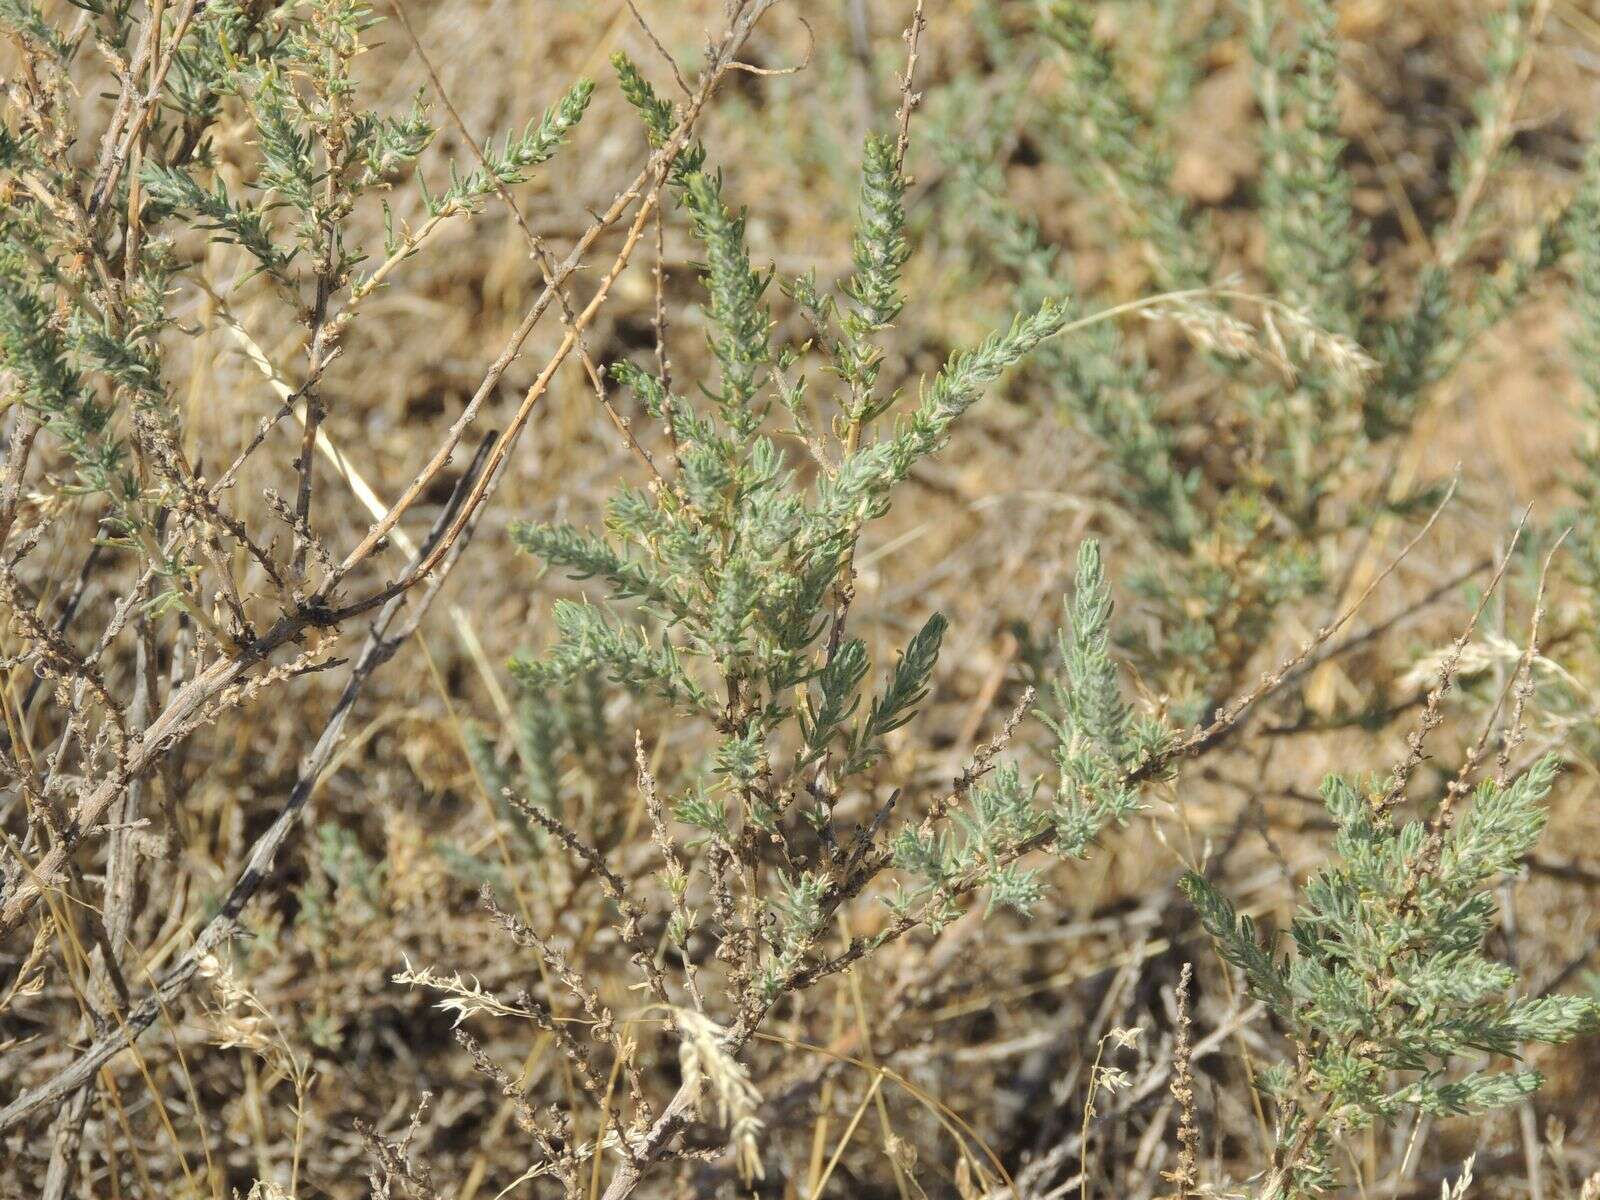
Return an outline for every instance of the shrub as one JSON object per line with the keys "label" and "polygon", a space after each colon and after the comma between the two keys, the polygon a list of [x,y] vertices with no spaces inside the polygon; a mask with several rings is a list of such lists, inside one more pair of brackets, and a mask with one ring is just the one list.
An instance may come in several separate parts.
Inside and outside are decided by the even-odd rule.
{"label": "shrub", "polygon": [[[1481,74],[1414,254],[1379,227],[1346,118],[1336,6],[975,4],[973,55],[951,49],[953,18],[914,2],[893,69],[875,59],[871,5],[786,28],[778,0],[730,0],[695,72],[631,1],[623,13],[650,59],[611,52],[612,82],[552,86],[549,107],[480,144],[403,6],[391,26],[354,1],[1,4],[8,95],[0,135],[0,373],[7,441],[0,481],[0,603],[5,607],[0,1009],[2,1181],[22,1194],[476,1195],[823,1194],[831,1183],[869,1194],[1192,1196],[1224,1188],[1274,1198],[1405,1186],[1422,1152],[1451,1169],[1460,1156],[1431,1123],[1516,1109],[1528,1190],[1593,1169],[1531,1107],[1551,1054],[1596,1024],[1596,999],[1566,991],[1589,951],[1546,974],[1520,955],[1514,881],[1590,888],[1593,872],[1536,851],[1548,819],[1580,820],[1593,737],[1600,155],[1587,154],[1571,195],[1515,222],[1502,204],[1548,4],[1509,0],[1483,20]],[[1420,449],[1439,395],[1496,327],[1545,297],[1568,264],[1581,437],[1563,507],[1503,530],[1478,476],[1429,474]],[[496,219],[537,281],[462,393],[416,424],[415,470],[369,485],[357,433],[381,426],[382,346],[466,247],[484,311]],[[972,499],[964,455],[992,464],[973,505],[1016,497],[1041,458],[1017,436],[1093,448],[1044,484],[1082,516],[1040,555],[1021,527],[1000,529],[1013,580],[989,569],[939,590],[884,559]],[[1229,211],[1196,203],[1174,177],[1179,121],[1226,46],[1249,61],[1258,165]],[[277,407],[232,442],[206,422],[211,332],[223,332]],[[536,206],[555,174],[632,160],[575,234]],[[529,449],[592,454],[508,522]],[[396,106],[374,61],[389,37],[429,82]],[[1465,597],[1442,652],[1395,631]],[[372,682],[399,653],[416,654],[434,690]],[[1479,505],[1466,569],[1436,544]],[[434,598],[460,575],[447,612],[448,657],[427,640]],[[812,43],[803,68],[774,67],[787,29]],[[1308,694],[1343,667],[1358,702]],[[503,682],[484,645],[522,640]],[[1284,838],[1283,801],[1319,814]],[[1015,187],[1019,161],[1054,190]]]}

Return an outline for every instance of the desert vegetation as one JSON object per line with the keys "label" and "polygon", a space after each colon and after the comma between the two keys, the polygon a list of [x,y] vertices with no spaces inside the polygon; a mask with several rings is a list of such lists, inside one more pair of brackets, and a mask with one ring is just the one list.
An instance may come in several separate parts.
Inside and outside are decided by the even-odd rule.
{"label": "desert vegetation", "polygon": [[828,0],[432,2],[397,0],[0,0],[0,668],[0,1196],[451,1199],[666,1196],[1057,1198],[1600,1196],[1597,787],[1600,582],[1600,19],[1573,0]]}

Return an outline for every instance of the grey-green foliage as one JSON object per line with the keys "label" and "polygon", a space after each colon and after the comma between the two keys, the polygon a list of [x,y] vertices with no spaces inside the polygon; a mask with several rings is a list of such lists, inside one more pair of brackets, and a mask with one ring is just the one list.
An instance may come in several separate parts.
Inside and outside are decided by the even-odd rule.
{"label": "grey-green foliage", "polygon": [[[1056,395],[1070,398],[1075,416],[1116,456],[1116,466],[1130,497],[1146,517],[1149,535],[1163,544],[1184,549],[1201,528],[1191,497],[1199,478],[1177,461],[1175,430],[1162,416],[1159,395],[1148,386],[1149,369],[1114,322],[1099,322],[1085,328],[1080,336],[1042,345],[1035,356],[1033,374],[1049,382]],[[965,202],[958,208],[985,230],[984,251],[1014,276],[1019,297],[1025,304],[1062,294],[1071,271],[1059,247],[1048,244],[1034,220],[1018,210],[1007,196],[1004,175],[995,160],[1000,147],[992,141],[948,140],[938,145]],[[1067,301],[1075,313],[1082,310],[1082,301]]]}
{"label": "grey-green foliage", "polygon": [[1056,713],[1045,720],[1057,736],[1056,763],[1060,772],[1057,805],[1052,815],[1059,851],[1076,857],[1085,854],[1092,838],[1109,822],[1124,823],[1138,807],[1138,773],[1165,759],[1170,735],[1159,721],[1137,717],[1122,695],[1118,668],[1110,653],[1111,600],[1097,543],[1088,540],[1080,549],[1068,626],[1059,637],[1064,671],[1051,683]]}
{"label": "grey-green foliage", "polygon": [[[257,177],[249,183],[256,196],[233,194],[220,178],[204,186],[189,167],[152,162],[145,169],[145,183],[155,203],[194,216],[221,239],[239,244],[256,260],[258,268],[293,286],[289,267],[302,253],[314,260],[314,270],[344,283],[366,252],[344,244],[341,226],[363,195],[384,192],[417,161],[437,132],[419,96],[406,114],[389,117],[355,105],[354,62],[366,50],[360,37],[375,22],[368,8],[356,0],[324,0],[316,20],[290,23],[267,55],[228,55],[210,66],[216,74],[207,91],[238,96],[256,127],[261,155]],[[477,210],[499,188],[526,182],[536,168],[549,161],[583,118],[593,91],[593,82],[582,78],[519,134],[507,133],[465,175],[453,165],[449,187],[435,195],[419,177],[425,211],[436,218]],[[400,253],[406,244],[391,226],[385,249],[388,254]],[[288,237],[282,228],[285,211],[296,218]],[[190,74],[197,74],[205,59],[191,54]]]}
{"label": "grey-green foliage", "polygon": [[1557,771],[1556,760],[1546,757],[1509,784],[1480,783],[1464,811],[1396,824],[1381,800],[1334,776],[1325,781],[1321,799],[1337,826],[1333,859],[1306,883],[1291,929],[1292,954],[1281,956],[1203,876],[1190,873],[1182,884],[1225,958],[1242,971],[1253,995],[1266,1003],[1295,1048],[1295,1071],[1275,1071],[1269,1080],[1281,1110],[1278,1166],[1289,1196],[1311,1193],[1333,1185],[1332,1140],[1334,1134],[1393,1119],[1409,1108],[1440,1116],[1482,1111],[1510,1104],[1539,1086],[1539,1073],[1530,1069],[1488,1070],[1483,1055],[1519,1057],[1524,1043],[1563,1043],[1600,1017],[1595,1001],[1568,995],[1515,998],[1516,971],[1485,956],[1482,945],[1498,914],[1491,884],[1522,865],[1546,824],[1543,803]]}
{"label": "grey-green foliage", "polygon": [[[1573,632],[1591,655],[1598,645],[1594,615],[1600,608],[1600,151],[1591,145],[1585,157],[1563,231],[1569,255],[1572,321],[1568,342],[1571,367],[1579,385],[1575,411],[1581,427],[1574,448],[1576,467],[1565,479],[1577,501],[1558,516],[1550,531],[1567,530],[1561,558],[1566,574],[1576,585],[1578,604],[1569,606],[1572,615],[1561,614],[1562,627],[1551,639]],[[1575,677],[1564,672],[1541,681],[1542,705],[1556,711],[1571,730],[1574,751],[1593,755],[1596,745],[1591,714],[1595,704],[1578,671]]]}
{"label": "grey-green foliage", "polygon": [[1579,411],[1584,423],[1584,436],[1577,449],[1581,468],[1573,482],[1581,500],[1572,550],[1583,580],[1593,594],[1600,592],[1600,451],[1600,149],[1591,147],[1585,161],[1577,195],[1570,210],[1568,231],[1573,250],[1573,307],[1576,319],[1570,341],[1573,364],[1582,387]]}
{"label": "grey-green foliage", "polygon": [[1336,12],[1332,4],[1311,4],[1290,53],[1283,54],[1274,47],[1275,24],[1268,14],[1269,5],[1258,0],[1252,6],[1250,42],[1256,65],[1255,86],[1263,112],[1261,206],[1268,237],[1268,275],[1276,294],[1313,313],[1327,330],[1348,336],[1356,333],[1364,224],[1355,216],[1351,201],[1352,181],[1340,162],[1346,144],[1340,135],[1338,103],[1339,53]]}
{"label": "grey-green foliage", "polygon": [[532,824],[506,798],[514,790],[526,803],[546,812],[557,813],[567,810],[572,790],[562,783],[571,774],[583,780],[605,780],[615,734],[604,712],[605,682],[594,674],[582,674],[560,687],[546,688],[533,681],[519,683],[519,694],[506,729],[495,732],[473,725],[467,728],[465,744],[478,784],[502,820],[514,830],[528,852],[542,854],[546,843],[545,831]]}
{"label": "grey-green foliage", "polygon": [[908,826],[899,832],[892,843],[893,865],[909,878],[890,902],[899,913],[926,912],[931,925],[938,929],[960,914],[952,886],[972,875],[983,879],[989,892],[989,908],[1006,905],[1026,915],[1044,893],[1036,871],[1017,867],[1005,852],[1011,847],[1028,841],[1049,827],[1050,813],[1036,802],[1037,781],[1024,780],[1016,763],[1000,765],[992,778],[974,788],[966,806],[957,812],[953,826],[926,831]]}
{"label": "grey-green foliage", "polygon": [[[988,888],[991,902],[1026,909],[1038,893],[1038,883],[1013,860],[1059,826],[1074,855],[1107,823],[1125,819],[1137,802],[1132,771],[1161,738],[1112,701],[1118,685],[1106,645],[1107,592],[1095,552],[1087,552],[1066,671],[1095,688],[1095,703],[1062,714],[1061,779],[1053,801],[1041,805],[1014,765],[970,782],[927,828],[904,822],[887,850],[872,848],[877,825],[847,843],[834,826],[833,805],[885,759],[892,734],[913,720],[929,695],[947,625],[933,613],[890,664],[875,664],[864,640],[847,632],[852,554],[865,524],[884,513],[913,464],[943,447],[961,417],[999,377],[1068,324],[1068,310],[1047,297],[971,349],[954,352],[912,403],[884,383],[886,333],[904,314],[902,272],[908,258],[904,182],[893,139],[873,136],[865,142],[850,273],[832,289],[806,274],[783,289],[811,327],[807,346],[775,345],[768,272],[753,264],[744,219],[702,145],[692,144],[668,176],[672,193],[702,249],[703,310],[714,375],[680,388],[637,364],[616,363],[610,373],[662,425],[674,465],[647,489],[619,487],[607,501],[604,535],[567,526],[523,523],[512,529],[516,545],[574,578],[592,580],[601,597],[557,602],[553,646],[513,662],[523,686],[554,689],[585,672],[600,672],[639,702],[660,703],[711,732],[709,746],[674,785],[672,812],[732,856],[751,854],[756,831],[784,846],[790,865],[777,892],[741,901],[771,912],[778,928],[760,970],[758,994],[768,1004],[798,975],[831,913],[890,862],[911,877],[895,903],[903,918],[938,924],[974,887]],[[631,62],[614,59],[625,95],[642,116],[651,145],[667,144],[677,116]],[[819,421],[805,370],[817,358],[832,385],[827,422]],[[809,483],[794,468],[801,451],[819,467]]]}
{"label": "grey-green foliage", "polygon": [[[156,533],[156,513],[185,509],[200,488],[182,453],[181,408],[167,393],[162,338],[175,326],[168,308],[189,262],[176,232],[197,227],[243,250],[247,271],[265,274],[313,331],[324,364],[353,312],[340,307],[375,285],[356,280],[356,269],[374,251],[348,242],[347,220],[362,202],[381,203],[381,195],[412,170],[436,132],[420,99],[398,115],[382,115],[360,104],[356,66],[374,17],[358,0],[319,0],[299,6],[219,0],[199,6],[179,36],[180,5],[156,10],[173,60],[138,138],[141,151],[114,180],[94,155],[77,153],[79,112],[65,103],[75,59],[92,43],[125,48],[142,35],[129,5],[82,0],[83,19],[69,37],[43,10],[19,1],[0,8],[0,23],[28,48],[28,86],[12,94],[18,119],[0,130],[0,366],[26,410],[36,416],[72,465],[61,491],[95,498],[109,542],[133,549],[172,584],[152,602],[156,611],[181,600],[199,618],[203,608],[192,594],[199,569],[184,553],[168,561]],[[552,155],[583,115],[593,86],[581,79],[541,118],[488,152],[489,167],[458,173],[442,196],[422,195],[431,221],[470,211],[495,187],[522,181]],[[228,185],[214,160],[210,137],[227,98],[237,104],[252,128],[242,184]],[[393,261],[418,248],[411,231],[394,232],[392,219],[384,253]]]}
{"label": "grey-green foliage", "polygon": [[[703,167],[678,173],[674,191],[704,249],[707,336],[719,373],[702,388],[712,405],[703,409],[636,365],[617,364],[611,374],[672,430],[679,471],[670,482],[647,491],[620,489],[607,505],[605,538],[562,526],[518,525],[514,534],[520,546],[579,578],[601,578],[614,598],[641,601],[640,613],[660,622],[659,632],[609,616],[590,602],[566,602],[557,611],[559,642],[552,654],[517,667],[525,679],[560,680],[587,666],[603,666],[621,683],[653,686],[669,697],[715,713],[730,687],[757,724],[772,729],[789,711],[788,692],[821,671],[811,653],[827,624],[826,598],[864,521],[884,511],[891,490],[917,460],[939,449],[954,422],[1001,372],[1066,323],[1059,309],[1047,303],[971,351],[956,353],[928,386],[923,400],[880,440],[849,446],[809,490],[801,487],[784,451],[766,427],[774,399],[795,398],[804,388],[783,377],[796,358],[772,345],[765,295],[770,276],[751,265],[742,216],[728,205],[721,176]],[[816,302],[812,314],[833,333],[831,363],[853,393],[859,421],[872,415],[880,353],[871,343],[899,310],[898,275],[904,260],[900,184],[884,142],[869,142],[854,273],[841,289],[848,303]],[[910,713],[936,652],[938,625],[913,642],[893,681],[853,735],[860,760]],[[826,677],[836,687],[861,651],[848,642],[841,661]],[[697,684],[691,666],[699,662],[722,678],[715,688]],[[649,120],[656,111],[652,95],[640,104]],[[837,726],[830,716],[817,729],[830,735]]]}
{"label": "grey-green foliage", "polygon": [[309,858],[310,871],[305,881],[295,888],[295,923],[323,968],[342,968],[350,959],[353,949],[346,937],[350,931],[375,920],[383,910],[385,885],[389,869],[386,863],[368,856],[354,832],[333,822],[319,823]]}
{"label": "grey-green foliage", "polygon": [[[73,60],[96,38],[114,44],[128,31],[129,15],[121,9],[85,5],[91,17],[68,35],[41,8],[19,3],[0,8],[0,24],[28,59],[28,68],[8,96],[8,122],[0,137],[0,372],[10,384],[8,397],[39,422],[71,467],[59,475],[58,494],[86,497],[95,502],[108,543],[148,547],[151,503],[170,499],[169,479],[152,480],[146,462],[168,466],[173,456],[163,452],[177,419],[162,376],[161,338],[171,323],[165,308],[178,264],[170,244],[147,229],[136,244],[120,239],[110,270],[91,209],[127,208],[127,181],[109,195],[96,195],[99,179],[72,154],[80,114],[67,103]],[[152,553],[149,564],[165,579],[185,574],[185,565]],[[98,225],[114,232],[124,225],[115,219]],[[144,460],[131,453],[130,440],[139,442]]]}
{"label": "grey-green foliage", "polygon": [[1108,828],[1124,825],[1141,807],[1141,784],[1166,775],[1173,735],[1157,721],[1138,716],[1123,697],[1120,668],[1110,653],[1109,631],[1113,605],[1097,542],[1087,541],[1080,548],[1074,591],[1068,602],[1068,620],[1060,635],[1061,670],[1051,685],[1055,711],[1041,718],[1056,738],[1052,754],[1057,773],[1053,789],[1044,789],[1044,779],[1025,780],[1014,762],[1001,765],[991,779],[975,786],[967,803],[956,811],[954,829],[905,828],[892,845],[897,867],[921,879],[914,891],[901,890],[894,907],[905,912],[916,902],[927,903],[940,922],[957,914],[949,888],[953,881],[981,877],[990,893],[990,907],[1004,904],[1026,913],[1043,893],[1036,872],[1014,865],[1014,847],[1040,841],[1047,832],[1056,854],[1077,859],[1086,856],[1095,838]]}
{"label": "grey-green foliage", "polygon": [[[1437,495],[1431,482],[1403,494],[1363,482],[1415,420],[1435,384],[1519,298],[1562,248],[1564,222],[1544,219],[1496,255],[1478,252],[1504,163],[1513,80],[1528,44],[1527,4],[1486,19],[1484,78],[1452,169],[1454,210],[1429,230],[1439,254],[1412,275],[1373,269],[1375,234],[1353,204],[1338,85],[1341,50],[1334,4],[1319,0],[1291,8],[1253,0],[1230,8],[1254,59],[1261,166],[1238,190],[1264,234],[1264,278],[1218,286],[1216,239],[1173,181],[1174,120],[1158,106],[1172,93],[1163,80],[1195,77],[1200,62],[1151,65],[1143,36],[1118,45],[1101,38],[1094,5],[1075,0],[1042,0],[1034,6],[982,5],[991,56],[1049,69],[1020,71],[1009,88],[986,77],[958,81],[934,133],[952,195],[944,224],[980,273],[1001,282],[1006,294],[1071,296],[1076,248],[1121,259],[1138,250],[1155,287],[1213,290],[1173,307],[1198,346],[1170,387],[1109,324],[1045,349],[1029,372],[1029,394],[1045,396],[1106,449],[1108,490],[1156,551],[1130,582],[1155,618],[1133,647],[1146,677],[1183,721],[1199,720],[1238,687],[1287,606],[1318,592],[1342,537],[1384,511],[1409,516]],[[1073,175],[1095,219],[1072,222],[1061,245],[1012,196],[1001,167],[1012,144],[1022,142]],[[1175,16],[1160,3],[1142,5],[1163,32],[1161,51],[1194,59],[1215,31],[1173,33]],[[1129,80],[1157,76],[1152,100]],[[1237,295],[1258,290],[1272,299],[1252,307]],[[1144,33],[1142,19],[1121,26]]]}
{"label": "grey-green foliage", "polygon": [[1492,183],[1515,158],[1509,139],[1516,116],[1518,66],[1532,50],[1532,0],[1510,0],[1484,10],[1481,40],[1484,49],[1483,80],[1472,96],[1473,121],[1462,129],[1449,171],[1454,211],[1428,233],[1436,245],[1436,257],[1419,272],[1412,297],[1398,320],[1378,309],[1367,312],[1362,337],[1383,366],[1366,396],[1363,414],[1368,437],[1379,437],[1412,424],[1429,388],[1465,357],[1477,338],[1505,316],[1539,276],[1557,260],[1566,248],[1568,223],[1561,211],[1541,217],[1531,229],[1513,230],[1497,262],[1489,269],[1472,266],[1469,254],[1504,222],[1490,200]]}
{"label": "grey-green foliage", "polygon": [[[526,182],[535,168],[549,161],[582,119],[593,94],[593,81],[580,79],[540,117],[531,122],[518,137],[507,132],[498,150],[491,144],[484,154],[485,161],[464,177],[453,171],[451,187],[440,196],[429,198],[429,212],[436,213],[476,206],[499,188]],[[388,170],[369,169],[377,179],[386,177]]]}
{"label": "grey-green foliage", "polygon": [[1092,26],[1093,7],[1073,0],[1044,0],[1039,4],[1041,33],[1056,47],[1069,84],[1061,101],[1051,108],[1051,119],[1065,136],[1093,151],[1072,159],[1090,188],[1105,188],[1117,219],[1136,242],[1147,247],[1155,276],[1165,288],[1189,288],[1204,282],[1211,270],[1205,251],[1193,232],[1188,204],[1170,184],[1170,153],[1143,135],[1149,120],[1123,82],[1122,74],[1110,50],[1095,36]]}
{"label": "grey-green foliage", "polygon": [[151,201],[162,210],[188,215],[220,239],[240,245],[262,270],[290,288],[298,282],[290,267],[302,253],[313,259],[313,271],[341,283],[364,255],[344,242],[343,223],[364,193],[385,188],[423,153],[436,133],[419,100],[401,117],[382,116],[357,104],[354,64],[365,49],[362,37],[375,21],[368,8],[354,0],[325,0],[310,19],[281,21],[276,38],[241,56],[229,42],[231,25],[220,26],[216,50],[205,43],[186,55],[187,71],[180,77],[188,107],[205,113],[219,95],[237,96],[254,126],[260,159],[245,192],[236,195],[218,176],[207,186],[195,176],[211,166],[205,145],[198,145],[192,162],[151,160],[142,177]]}

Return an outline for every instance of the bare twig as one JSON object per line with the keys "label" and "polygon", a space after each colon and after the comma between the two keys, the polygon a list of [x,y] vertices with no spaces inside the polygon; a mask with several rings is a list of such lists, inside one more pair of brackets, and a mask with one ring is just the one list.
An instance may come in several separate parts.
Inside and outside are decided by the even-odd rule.
{"label": "bare twig", "polygon": [[[38,1108],[57,1102],[89,1082],[98,1069],[150,1027],[193,979],[203,958],[231,934],[237,918],[268,877],[272,864],[338,745],[345,722],[369,679],[415,631],[469,540],[464,537],[437,577],[410,605],[406,618],[391,634],[390,629],[406,606],[405,596],[394,597],[375,620],[343,690],[275,820],[255,841],[245,864],[216,912],[178,962],[156,981],[149,996],[119,1020],[117,1027],[45,1082],[21,1094],[0,1111],[0,1133],[15,1127]],[[486,459],[487,438],[468,472],[458,484],[454,498],[437,520],[421,550],[424,554],[437,542]]]}

